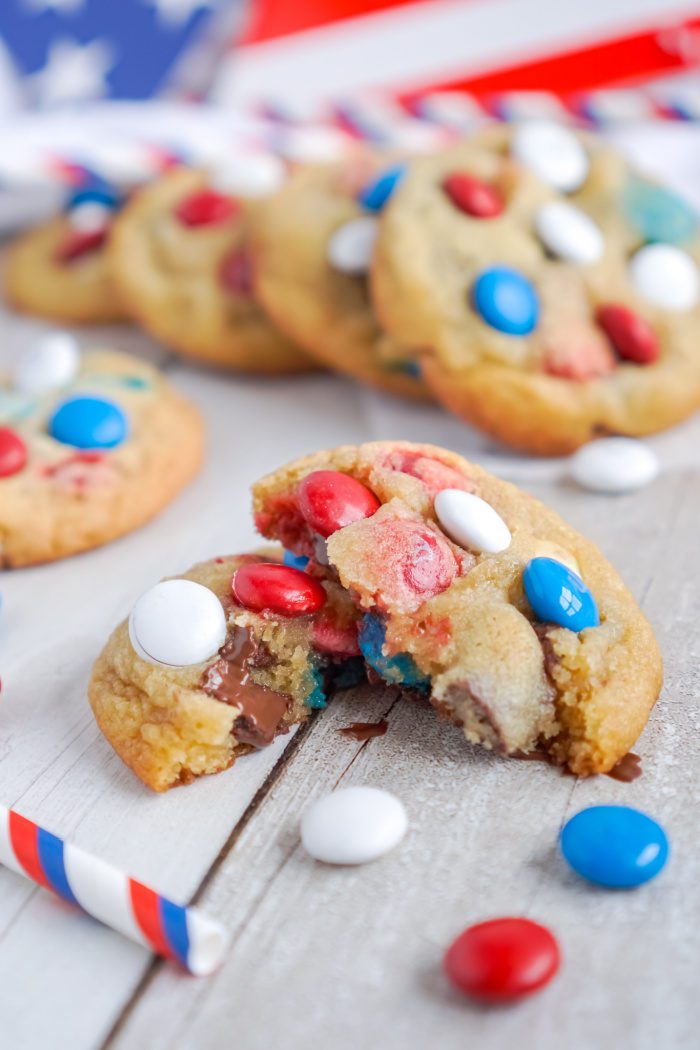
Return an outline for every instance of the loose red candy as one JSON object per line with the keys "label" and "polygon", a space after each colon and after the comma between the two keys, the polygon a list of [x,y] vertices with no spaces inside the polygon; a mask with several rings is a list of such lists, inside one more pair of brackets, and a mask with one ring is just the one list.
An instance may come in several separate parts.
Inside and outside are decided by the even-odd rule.
{"label": "loose red candy", "polygon": [[188,195],[176,206],[175,213],[178,219],[185,225],[191,227],[220,224],[233,217],[239,210],[238,204],[230,197],[209,189],[204,189]]}
{"label": "loose red candy", "polygon": [[28,456],[26,445],[23,440],[15,431],[8,427],[0,427],[0,478],[8,477],[21,471],[26,464]]}
{"label": "loose red candy", "polygon": [[466,173],[455,172],[445,177],[442,185],[444,191],[456,207],[463,212],[473,217],[486,219],[496,217],[502,213],[504,206],[502,197],[496,188]]}
{"label": "loose red candy", "polygon": [[371,516],[379,509],[380,503],[374,494],[364,485],[349,475],[336,471],[322,470],[311,473],[304,478],[298,487],[297,498],[299,509],[304,519],[313,530],[324,537],[328,537],[338,530],[354,522]]}
{"label": "loose red candy", "polygon": [[250,297],[253,291],[252,270],[250,256],[244,248],[239,248],[225,256],[220,266],[219,275],[222,286],[226,290],[240,296]]}
{"label": "loose red candy", "polygon": [[315,612],[323,606],[326,600],[326,593],[320,582],[303,571],[279,564],[263,563],[254,563],[240,567],[233,576],[231,585],[233,596],[237,603],[255,612],[271,612],[290,617],[302,616]]}
{"label": "loose red candy", "polygon": [[106,241],[107,230],[103,228],[98,230],[88,231],[72,230],[56,249],[55,257],[56,261],[62,264],[68,264],[80,258],[101,248]]}
{"label": "loose red candy", "polygon": [[659,355],[659,346],[656,334],[647,322],[628,308],[620,304],[607,304],[599,308],[596,314],[596,321],[606,334],[621,358],[641,365],[650,364],[656,361]]}
{"label": "loose red candy", "polygon": [[480,923],[468,928],[454,941],[445,954],[444,967],[449,980],[461,991],[480,1000],[495,1002],[508,1002],[533,993],[548,983],[560,968],[560,954],[557,942],[552,934],[543,926],[524,918],[501,918]]}

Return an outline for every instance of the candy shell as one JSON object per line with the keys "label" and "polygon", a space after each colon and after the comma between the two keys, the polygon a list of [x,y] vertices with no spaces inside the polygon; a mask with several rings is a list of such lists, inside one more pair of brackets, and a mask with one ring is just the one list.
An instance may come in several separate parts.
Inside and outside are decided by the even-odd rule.
{"label": "candy shell", "polygon": [[538,557],[531,560],[524,571],[523,579],[526,596],[538,622],[553,623],[576,632],[599,625],[600,621],[596,603],[590,591],[581,578],[572,572],[560,562],[548,557]]}
{"label": "candy shell", "polygon": [[221,224],[230,220],[239,212],[239,205],[230,196],[219,193],[214,190],[206,188],[189,194],[176,205],[174,212],[182,224],[188,227],[195,227]]}
{"label": "candy shell", "polygon": [[336,531],[354,522],[371,516],[380,506],[376,496],[364,485],[349,475],[337,471],[323,470],[310,473],[300,483],[297,492],[297,500],[300,512],[312,529],[323,537],[328,537]]}
{"label": "candy shell", "polygon": [[64,401],[55,410],[48,423],[48,431],[53,440],[81,449],[115,448],[126,440],[129,430],[127,418],[122,410],[117,404],[101,397],[79,396]]}
{"label": "candy shell", "polygon": [[459,489],[444,489],[436,495],[434,502],[435,513],[443,530],[454,542],[467,549],[481,553],[496,554],[507,549],[511,542],[511,533],[506,524],[497,512],[484,500],[477,496]]}
{"label": "candy shell", "polygon": [[545,986],[556,974],[560,965],[560,952],[556,939],[547,928],[526,918],[510,917],[490,920],[470,926],[451,944],[444,957],[444,966],[447,977],[456,988],[473,998],[492,1003],[513,1001],[533,993]]}
{"label": "candy shell", "polygon": [[608,337],[619,357],[625,360],[641,365],[651,364],[658,359],[660,350],[656,333],[646,320],[624,305],[610,303],[600,306],[596,312],[596,322]]}
{"label": "candy shell", "polygon": [[646,242],[662,242],[668,244],[679,244],[691,239],[698,230],[698,216],[690,204],[672,190],[664,186],[633,176],[620,197],[624,212]]}
{"label": "candy shell", "polygon": [[128,622],[129,638],[134,649],[141,658],[152,664],[174,667],[181,667],[198,664],[214,656],[225,642],[227,630],[226,617],[221,602],[211,590],[196,582],[183,579],[174,579],[158,583],[139,598],[132,610]]}
{"label": "candy shell", "polygon": [[55,261],[61,265],[67,265],[77,261],[85,256],[97,251],[105,244],[108,230],[104,226],[97,229],[87,230],[71,230],[65,238],[60,242],[55,251],[54,256]]}
{"label": "candy shell", "polygon": [[651,244],[643,247],[631,258],[629,265],[629,275],[636,292],[642,297],[660,308],[675,311],[689,310],[696,305],[700,296],[700,275],[693,259],[682,250],[668,244]]}
{"label": "candy shell", "polygon": [[406,812],[399,799],[385,790],[364,786],[354,786],[337,790],[314,802],[304,811],[301,821],[301,839],[304,849],[317,860],[336,865],[358,865],[378,859],[396,846],[404,836],[408,825]]}
{"label": "candy shell", "polygon": [[0,426],[0,478],[5,478],[20,472],[26,465],[28,454],[24,440],[12,428]]}
{"label": "candy shell", "polygon": [[302,555],[296,555],[292,552],[285,549],[283,557],[283,565],[304,571],[309,563],[309,557]]}
{"label": "candy shell", "polygon": [[529,121],[516,126],[513,135],[511,148],[514,157],[550,187],[563,192],[571,192],[581,187],[588,174],[589,164],[585,149],[573,133],[564,127],[551,122]]}
{"label": "candy shell", "polygon": [[318,610],[326,603],[326,593],[320,582],[301,570],[284,565],[262,562],[241,566],[233,576],[231,586],[234,599],[245,608],[258,612],[271,612],[287,617],[305,616]]}
{"label": "candy shell", "polygon": [[582,210],[564,201],[552,201],[539,208],[535,216],[535,226],[537,234],[545,248],[553,255],[568,262],[587,265],[597,262],[604,254],[605,244],[602,232],[593,220]]}
{"label": "candy shell", "polygon": [[216,191],[236,197],[253,198],[269,196],[278,190],[283,184],[286,178],[285,164],[278,157],[268,153],[244,154],[234,158],[227,162],[216,165],[210,176],[210,187]]}
{"label": "candy shell", "polygon": [[119,201],[119,192],[103,180],[95,180],[92,185],[79,188],[72,193],[67,203],[67,211],[71,212],[85,204],[99,204],[113,211],[117,208]]}
{"label": "candy shell", "polygon": [[68,212],[68,220],[72,228],[79,231],[89,233],[102,230],[110,223],[113,215],[113,209],[103,203],[96,201],[87,201],[73,208]]}
{"label": "candy shell", "polygon": [[535,289],[529,280],[518,271],[504,266],[496,266],[483,271],[476,278],[472,293],[474,308],[485,323],[498,330],[511,335],[523,336],[529,334],[537,325],[539,314],[539,302]]}
{"label": "candy shell", "polygon": [[327,252],[329,261],[334,268],[344,273],[355,275],[360,275],[368,272],[378,231],[377,221],[371,217],[360,217],[344,224],[335,230],[328,243]]}
{"label": "candy shell", "polygon": [[570,459],[570,473],[574,480],[584,488],[592,491],[610,493],[622,493],[634,491],[652,482],[659,474],[659,462],[654,452],[646,445],[636,439],[623,437],[610,437],[596,440],[580,448]]}
{"label": "candy shell", "polygon": [[658,875],[668,860],[669,847],[667,837],[661,826],[649,816],[631,807],[616,805],[596,805],[580,811],[566,823],[561,833],[560,845],[564,857],[573,870],[590,882],[614,888],[629,888],[643,884]]}
{"label": "candy shell", "polygon": [[368,613],[364,616],[359,629],[359,648],[365,660],[386,682],[426,691],[430,684],[430,677],[422,672],[409,653],[400,653],[390,656],[385,655],[383,651],[386,634],[385,625],[380,617]]}
{"label": "candy shell", "polygon": [[382,210],[405,174],[407,167],[403,164],[398,164],[386,169],[367,185],[363,188],[358,197],[359,203],[369,211],[378,212]]}
{"label": "candy shell", "polygon": [[80,368],[80,351],[77,343],[73,336],[66,332],[57,331],[46,334],[22,353],[15,367],[12,379],[14,389],[27,394],[38,395],[68,385],[76,378]]}
{"label": "candy shell", "polygon": [[455,171],[444,178],[442,185],[443,190],[457,209],[474,218],[487,219],[498,216],[503,212],[504,204],[500,192],[493,186],[469,174]]}

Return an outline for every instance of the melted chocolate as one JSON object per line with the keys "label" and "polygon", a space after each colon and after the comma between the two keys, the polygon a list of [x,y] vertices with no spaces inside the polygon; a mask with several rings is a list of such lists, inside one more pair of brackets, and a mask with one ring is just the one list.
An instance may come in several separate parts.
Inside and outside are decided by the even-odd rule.
{"label": "melted chocolate", "polygon": [[388,722],[385,718],[376,723],[356,722],[341,728],[337,731],[343,735],[359,741],[365,741],[377,737],[382,736],[386,733],[388,726]]}
{"label": "melted chocolate", "polygon": [[280,724],[289,705],[289,698],[254,682],[250,677],[249,668],[269,665],[269,654],[266,648],[253,644],[248,629],[236,626],[220,651],[220,658],[202,673],[201,688],[215,699],[241,709],[241,713],[235,721],[233,729],[238,742],[258,747],[268,745],[283,728]]}
{"label": "melted chocolate", "polygon": [[606,775],[618,781],[625,783],[629,783],[637,779],[642,775],[641,760],[640,756],[630,751],[629,753],[621,758]]}

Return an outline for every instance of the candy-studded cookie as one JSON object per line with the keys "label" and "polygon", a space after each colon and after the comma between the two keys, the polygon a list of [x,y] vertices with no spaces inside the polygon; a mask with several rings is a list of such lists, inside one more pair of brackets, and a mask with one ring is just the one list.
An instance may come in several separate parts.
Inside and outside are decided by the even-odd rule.
{"label": "candy-studded cookie", "polygon": [[20,356],[12,373],[0,385],[0,567],[17,567],[56,559],[101,545],[141,525],[161,510],[198,471],[202,457],[203,427],[197,411],[169,385],[157,370],[131,356],[107,351],[92,351],[81,355],[70,335],[54,332]]}
{"label": "candy-studded cookie", "polygon": [[88,695],[99,726],[121,758],[147,786],[160,791],[227,768],[243,753],[264,746],[325,704],[330,689],[352,684],[363,676],[357,637],[359,614],[337,581],[311,576],[295,565],[282,564],[277,550],[266,550],[257,554],[211,559],[181,577],[158,583],[138,599],[128,619],[115,630],[94,666]]}
{"label": "candy-studded cookie", "polygon": [[369,298],[368,275],[378,218],[402,171],[401,167],[363,153],[341,163],[298,168],[281,191],[262,205],[252,220],[252,239],[257,294],[279,327],[324,365],[381,389],[410,398],[427,399],[427,390],[419,377],[415,360],[387,337],[378,322]]}
{"label": "candy-studded cookie", "polygon": [[116,223],[109,250],[112,276],[131,315],[158,339],[187,356],[226,368],[263,373],[289,373],[309,371],[314,365],[290,341],[275,328],[254,297],[246,233],[249,215],[255,206],[254,198],[237,197],[213,186],[207,174],[179,168],[135,195]]}
{"label": "candy-studded cookie", "polygon": [[644,435],[668,427],[693,412],[700,404],[700,278],[696,262],[700,248],[695,214],[676,194],[641,177],[618,155],[593,138],[555,126],[526,123],[512,130],[492,129],[439,156],[414,162],[384,211],[374,253],[373,292],[379,315],[394,338],[419,350],[426,380],[447,407],[501,440],[535,453],[566,453],[600,434]]}
{"label": "candy-studded cookie", "polygon": [[8,300],[13,307],[28,313],[71,324],[106,323],[124,320],[126,316],[109,273],[106,258],[106,249],[114,216],[121,203],[119,192],[100,180],[77,189],[70,196],[62,214],[20,235],[10,248],[5,269],[5,291]]}
{"label": "candy-studded cookie", "polygon": [[580,774],[604,773],[626,754],[643,727],[661,688],[661,661],[652,630],[614,569],[596,548],[541,503],[452,453],[432,446],[381,442],[311,455],[262,480],[254,488],[255,519],[260,532],[310,561],[306,570],[324,581],[340,581],[360,615],[359,645],[367,665],[384,681],[423,693],[441,713],[462,727],[467,739],[509,755],[538,752]]}

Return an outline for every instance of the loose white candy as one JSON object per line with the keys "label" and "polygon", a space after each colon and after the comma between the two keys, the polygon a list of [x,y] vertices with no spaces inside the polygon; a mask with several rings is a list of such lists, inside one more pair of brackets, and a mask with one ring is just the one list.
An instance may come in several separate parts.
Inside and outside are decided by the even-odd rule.
{"label": "loose white candy", "polygon": [[114,210],[102,203],[95,201],[87,201],[77,205],[68,212],[68,221],[73,228],[83,233],[93,233],[103,229],[110,223]]}
{"label": "loose white candy", "polygon": [[593,491],[612,493],[621,493],[636,490],[648,484],[657,477],[659,470],[658,458],[650,448],[638,440],[622,437],[610,437],[594,441],[580,448],[573,456],[570,462],[570,472],[575,481],[583,487]]}
{"label": "loose white candy", "polygon": [[594,221],[582,210],[564,201],[552,201],[542,206],[536,214],[535,225],[537,233],[544,246],[554,255],[566,261],[586,265],[595,263],[602,257],[605,247],[603,234]]}
{"label": "loose white candy", "polygon": [[56,331],[47,334],[22,353],[13,373],[13,385],[15,389],[27,394],[38,395],[62,387],[73,381],[80,369],[80,351],[76,340],[67,332]]}
{"label": "loose white candy", "polygon": [[632,258],[629,265],[630,278],[637,292],[647,300],[662,308],[670,310],[686,310],[692,308],[697,302],[700,295],[700,275],[694,261],[683,251],[671,245],[663,244],[651,244],[643,247]]}
{"label": "loose white candy", "polygon": [[437,494],[434,504],[436,515],[443,529],[452,540],[461,546],[474,551],[495,554],[507,549],[511,542],[511,534],[506,524],[497,512],[487,503],[477,496],[457,489],[445,489]]}
{"label": "loose white candy", "polygon": [[286,177],[286,170],[282,161],[273,155],[262,153],[258,154],[244,154],[215,166],[210,179],[211,186],[220,192],[246,198],[264,197],[273,194],[282,186]]}
{"label": "loose white candy", "polygon": [[377,220],[371,217],[361,217],[350,221],[339,227],[331,237],[328,243],[328,259],[333,267],[342,272],[355,275],[366,273],[369,269],[378,230]]}
{"label": "loose white candy", "polygon": [[222,646],[226,637],[226,617],[220,601],[212,591],[197,582],[181,579],[175,579],[161,582],[142,595],[133,608],[129,618],[129,635],[132,646],[141,658],[153,664],[174,667],[181,667],[199,663],[213,656]]}
{"label": "loose white candy", "polygon": [[518,125],[514,130],[511,150],[516,159],[551,187],[563,192],[572,192],[582,185],[588,173],[589,163],[585,150],[574,134],[567,129],[554,123],[535,121],[529,121]]}
{"label": "loose white candy", "polygon": [[407,829],[407,818],[405,810],[399,799],[383,790],[362,785],[338,790],[311,804],[301,816],[301,840],[306,851],[316,859],[326,863],[351,865],[364,863],[377,859],[395,847],[402,839]]}

